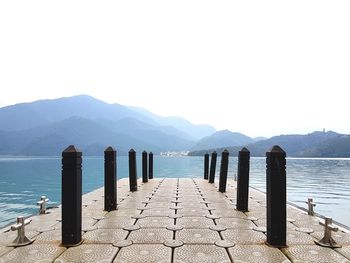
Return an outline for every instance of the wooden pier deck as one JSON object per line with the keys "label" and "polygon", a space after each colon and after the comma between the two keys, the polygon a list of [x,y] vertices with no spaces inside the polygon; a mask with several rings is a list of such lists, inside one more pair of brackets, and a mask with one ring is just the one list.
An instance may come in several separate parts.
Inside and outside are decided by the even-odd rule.
{"label": "wooden pier deck", "polygon": [[266,195],[250,187],[249,212],[244,213],[235,210],[236,182],[229,180],[226,193],[218,192],[217,186],[202,179],[167,179],[154,179],[144,184],[139,181],[139,189],[135,192],[129,192],[128,179],[118,180],[118,210],[110,212],[104,211],[103,188],[98,189],[83,196],[83,243],[75,247],[66,248],[61,246],[61,208],[52,209],[50,214],[33,216],[30,224],[26,226],[26,235],[36,240],[31,244],[23,247],[7,247],[16,237],[18,231],[7,231],[10,227],[0,230],[0,263],[9,262],[54,262],[58,263],[69,262],[128,262],[132,263],[143,262],[176,262],[255,262],[259,263],[284,262],[350,262],[350,234],[343,229],[331,235],[343,248],[332,249],[319,246],[314,243],[314,239],[320,239],[323,235],[324,229],[319,223],[319,218],[308,215],[304,212],[290,205],[287,206],[287,248],[278,249],[265,245],[266,209]]}

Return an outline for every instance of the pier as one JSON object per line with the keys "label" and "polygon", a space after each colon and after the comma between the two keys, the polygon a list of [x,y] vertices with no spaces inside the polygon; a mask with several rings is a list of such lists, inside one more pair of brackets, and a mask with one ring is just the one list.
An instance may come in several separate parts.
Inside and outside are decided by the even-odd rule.
{"label": "pier", "polygon": [[209,155],[204,155],[204,175],[202,180],[197,174],[192,178],[163,178],[153,173],[153,153],[142,152],[142,177],[138,180],[136,165],[136,153],[132,148],[129,153],[129,177],[116,181],[116,151],[110,146],[105,151],[105,186],[82,196],[82,153],[72,145],[62,152],[62,205],[57,208],[47,209],[48,197],[42,196],[38,202],[39,210],[38,214],[28,218],[18,217],[16,224],[0,229],[0,263],[41,262],[63,263],[68,262],[128,262],[133,263],[154,262],[169,263],[198,262],[202,263],[211,262],[295,263],[308,262],[350,262],[350,234],[348,230],[333,223],[331,217],[320,218],[314,211],[315,204],[311,198],[304,204],[308,209],[301,209],[286,202],[286,171],[285,152],[278,146],[274,146],[266,155],[266,169],[267,189],[266,194],[249,186],[249,150],[244,148],[239,152],[237,181],[228,177],[228,152],[224,150],[221,160],[219,181],[215,181],[216,153],[212,154],[209,172]]}
{"label": "pier", "polygon": [[249,188],[249,212],[243,212],[235,210],[236,198],[236,182],[230,178],[227,183],[227,191],[223,193],[219,192],[219,184],[211,184],[205,179],[185,179],[157,178],[145,183],[138,179],[138,191],[130,192],[128,179],[123,178],[117,182],[118,201],[116,210],[108,212],[104,210],[104,187],[82,196],[82,242],[76,246],[66,247],[61,245],[61,208],[51,209],[49,213],[30,217],[31,222],[26,227],[26,236],[34,241],[29,245],[15,248],[6,246],[16,238],[16,231],[6,231],[10,228],[1,229],[0,238],[0,262],[54,262],[58,263],[69,262],[284,262],[350,262],[350,235],[342,229],[332,235],[336,242],[343,247],[333,249],[317,245],[314,241],[323,237],[324,227],[318,223],[321,219],[307,214],[291,205],[287,205],[287,248],[277,248],[266,245],[266,195],[254,189]]}

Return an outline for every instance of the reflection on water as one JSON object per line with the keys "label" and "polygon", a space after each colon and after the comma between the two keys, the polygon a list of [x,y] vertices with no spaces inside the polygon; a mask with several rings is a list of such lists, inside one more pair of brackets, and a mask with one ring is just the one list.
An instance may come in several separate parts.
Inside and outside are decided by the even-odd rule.
{"label": "reflection on water", "polygon": [[[35,205],[42,194],[49,197],[52,205],[60,204],[61,186],[61,159],[49,157],[42,158],[36,157],[10,157],[0,157],[0,227],[13,221],[19,215],[29,215],[37,212],[39,208]],[[329,216],[342,223],[350,226],[350,159],[303,159],[287,158],[287,174],[288,200],[300,206],[306,207],[305,202],[308,197],[313,197],[317,204],[315,211],[321,214]],[[166,157],[154,156],[154,171],[155,177],[203,177],[203,157]],[[83,157],[83,192],[86,193],[103,185],[103,157]],[[265,158],[251,158],[250,185],[265,192],[265,171],[266,167]],[[124,156],[117,159],[118,179],[128,176],[128,159]],[[233,157],[230,161],[229,168],[229,177],[233,178],[237,170],[237,158]],[[138,175],[141,176],[141,160],[138,156]],[[220,159],[218,159],[217,176],[220,164]]]}

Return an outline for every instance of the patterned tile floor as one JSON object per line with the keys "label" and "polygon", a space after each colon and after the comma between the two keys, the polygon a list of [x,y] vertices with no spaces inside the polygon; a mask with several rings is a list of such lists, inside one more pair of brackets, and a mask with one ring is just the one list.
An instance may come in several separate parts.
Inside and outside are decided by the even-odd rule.
{"label": "patterned tile floor", "polygon": [[[220,193],[216,184],[211,184],[201,179],[154,179],[144,184],[138,181],[139,186],[136,192],[129,192],[128,179],[118,180],[118,210],[109,212],[103,211],[103,187],[83,196],[83,211],[82,216],[83,243],[77,246],[68,248],[61,246],[61,208],[51,210],[50,214],[31,217],[32,221],[26,228],[27,236],[35,241],[30,245],[15,248],[6,246],[16,238],[16,232],[8,231],[9,227],[0,230],[0,263],[11,262],[53,262],[57,263],[70,262],[143,262],[177,262],[255,262],[259,263],[316,262],[350,262],[350,234],[343,230],[333,234],[337,242],[341,244],[343,248],[333,249],[321,247],[315,244],[313,240],[321,238],[323,229],[318,223],[319,218],[308,216],[302,211],[288,205],[287,210],[287,248],[280,249],[270,247],[265,244],[266,212],[265,194],[250,188],[249,212],[244,213],[235,210],[236,198],[235,182],[229,179],[226,193]],[[305,228],[309,231],[299,231]]]}

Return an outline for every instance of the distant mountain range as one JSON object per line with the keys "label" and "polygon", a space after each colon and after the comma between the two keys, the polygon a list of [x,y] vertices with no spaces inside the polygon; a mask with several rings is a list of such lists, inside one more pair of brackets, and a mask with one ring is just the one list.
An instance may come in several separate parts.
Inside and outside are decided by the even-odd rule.
{"label": "distant mountain range", "polygon": [[213,134],[209,136],[207,136],[198,141],[191,149],[191,151],[205,150],[213,148],[217,148],[224,147],[228,145],[232,146],[236,146],[249,144],[255,142],[255,140],[241,133],[236,132],[232,132],[228,130],[221,130],[223,131],[218,131]]}
{"label": "distant mountain range", "polygon": [[119,154],[126,154],[129,149],[133,148],[137,151],[147,150],[156,153],[163,151],[178,151],[190,149],[199,138],[215,133],[215,129],[208,125],[195,125],[180,117],[162,117],[140,108],[129,107],[118,104],[109,104],[86,95],[80,95],[71,97],[49,100],[42,100],[29,103],[23,103],[0,108],[0,154],[5,155],[59,155],[64,148],[71,144],[75,145],[88,155],[101,155],[106,147],[110,145],[115,147]]}
{"label": "distant mountain range", "polygon": [[110,104],[86,95],[80,95],[71,97],[49,100],[41,100],[29,103],[22,103],[0,108],[0,155],[59,155],[68,145],[73,144],[82,150],[84,155],[102,155],[104,150],[108,145],[116,148],[119,155],[124,155],[133,147],[138,153],[144,150],[151,151],[157,154],[163,151],[182,151],[191,150],[190,155],[200,155],[215,150],[220,154],[226,147],[234,157],[244,145],[250,150],[252,156],[265,156],[266,151],[274,145],[279,145],[286,151],[288,156],[303,157],[350,157],[350,136],[331,132],[315,132],[305,135],[280,135],[268,139],[263,137],[251,138],[239,132],[232,132],[227,130],[217,131],[210,125],[196,125],[180,117],[165,117],[159,116],[143,108],[126,106],[119,104]]}
{"label": "distant mountain range", "polygon": [[225,148],[229,151],[231,156],[237,156],[238,151],[242,149],[242,147],[247,147],[250,151],[252,156],[266,156],[266,152],[274,145],[278,145],[287,152],[287,156],[294,157],[350,157],[350,135],[339,134],[333,131],[323,132],[316,132],[318,131],[305,135],[285,135],[275,136],[265,140],[261,140],[257,142],[241,144],[242,145],[228,145],[224,147],[209,148],[205,150],[192,151],[188,154],[192,156],[203,155],[207,152],[211,153],[215,150],[220,154]]}

